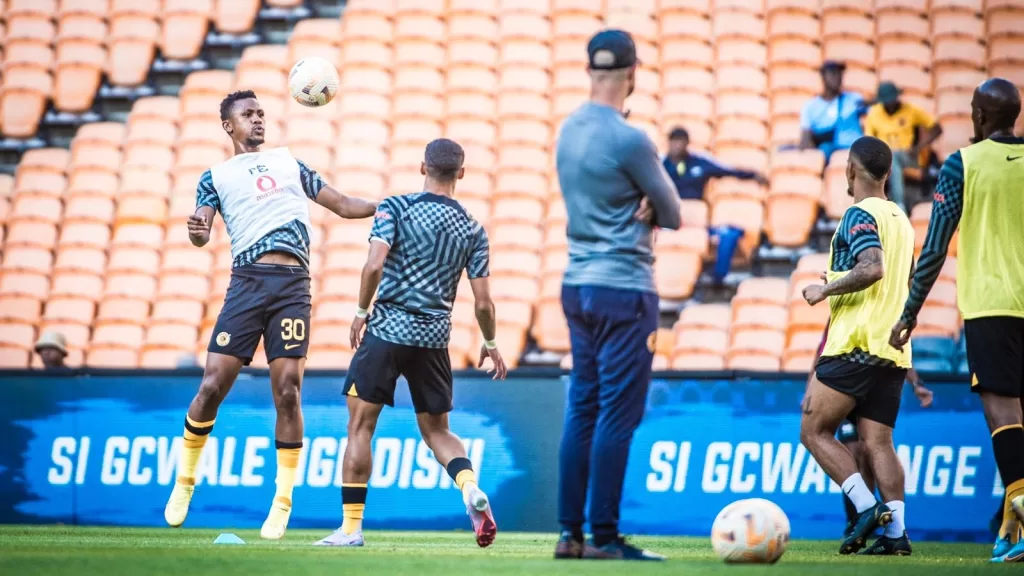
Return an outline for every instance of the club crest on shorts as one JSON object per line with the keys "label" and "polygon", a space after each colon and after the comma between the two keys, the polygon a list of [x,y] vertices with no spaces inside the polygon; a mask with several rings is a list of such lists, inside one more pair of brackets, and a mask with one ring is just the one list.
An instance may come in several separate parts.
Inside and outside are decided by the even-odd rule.
{"label": "club crest on shorts", "polygon": [[650,352],[654,353],[656,346],[657,335],[657,331],[652,331],[647,339],[647,347]]}
{"label": "club crest on shorts", "polygon": [[226,346],[230,343],[231,335],[226,332],[220,332],[216,337],[216,341],[217,345],[222,347]]}

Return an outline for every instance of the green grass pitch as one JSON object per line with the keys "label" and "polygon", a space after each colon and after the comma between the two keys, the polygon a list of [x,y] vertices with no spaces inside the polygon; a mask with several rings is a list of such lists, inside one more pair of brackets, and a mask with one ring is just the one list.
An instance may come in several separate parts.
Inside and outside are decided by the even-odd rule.
{"label": "green grass pitch", "polygon": [[291,530],[281,542],[260,541],[257,530],[234,531],[248,543],[244,546],[212,545],[214,538],[222,531],[190,529],[144,529],[49,526],[0,526],[0,574],[20,575],[103,576],[133,575],[218,576],[269,574],[287,576],[365,574],[432,576],[573,575],[622,575],[627,569],[629,576],[726,574],[823,575],[916,575],[1021,573],[1019,565],[988,565],[989,546],[977,544],[915,543],[912,558],[873,558],[839,557],[837,542],[793,541],[782,560],[775,566],[725,566],[714,556],[707,538],[635,538],[635,542],[671,558],[664,564],[550,560],[555,538],[552,534],[500,533],[494,546],[479,550],[469,532],[368,532],[367,546],[361,549],[314,548],[311,544],[329,531]]}

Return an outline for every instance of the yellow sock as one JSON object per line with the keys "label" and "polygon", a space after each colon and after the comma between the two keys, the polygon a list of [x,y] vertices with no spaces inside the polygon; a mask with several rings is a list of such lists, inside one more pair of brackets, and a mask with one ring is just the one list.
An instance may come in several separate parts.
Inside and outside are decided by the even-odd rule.
{"label": "yellow sock", "polygon": [[275,502],[288,507],[292,506],[292,496],[298,462],[301,448],[288,447],[288,448],[277,448],[277,470],[276,483]]}
{"label": "yellow sock", "polygon": [[197,422],[186,415],[183,446],[179,461],[177,483],[189,485],[194,485],[197,465],[203,449],[212,430],[215,420],[211,420],[207,422]]}
{"label": "yellow sock", "polygon": [[346,534],[351,534],[362,530],[362,526],[365,504],[343,504],[343,518],[342,531]]}
{"label": "yellow sock", "polygon": [[363,483],[342,483],[343,519],[342,532],[346,534],[351,534],[362,530],[362,523],[364,515],[365,506],[365,502],[367,494],[367,484]]}
{"label": "yellow sock", "polygon": [[1000,537],[1007,538],[1014,544],[1018,541],[1021,525],[1011,505],[1012,500],[1018,496],[1024,495],[1024,478],[1014,482],[1005,490],[1004,499],[1003,521],[999,533]]}
{"label": "yellow sock", "polygon": [[477,485],[477,479],[475,473],[472,469],[465,469],[457,473],[455,480],[455,482],[464,495],[468,489]]}

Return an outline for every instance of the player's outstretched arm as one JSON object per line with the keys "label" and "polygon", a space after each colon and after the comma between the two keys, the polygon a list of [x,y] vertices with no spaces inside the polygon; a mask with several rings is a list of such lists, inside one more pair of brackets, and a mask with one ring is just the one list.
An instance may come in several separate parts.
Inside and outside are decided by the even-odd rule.
{"label": "player's outstretched arm", "polygon": [[365,325],[372,299],[378,288],[381,280],[385,261],[390,250],[390,245],[373,237],[370,242],[369,254],[362,270],[357,312],[350,331],[350,344],[354,350],[361,344],[363,329]]}
{"label": "player's outstretched arm", "polygon": [[496,345],[496,310],[490,294],[489,280],[487,276],[470,278],[470,284],[474,297],[475,302],[474,306],[476,318],[484,340],[479,361],[478,367],[482,367],[485,359],[490,358],[493,363],[494,379],[505,379],[507,372],[507,367]]}
{"label": "player's outstretched arm", "polygon": [[333,212],[342,218],[349,219],[359,219],[372,217],[377,208],[378,203],[347,196],[326,185],[317,193],[315,201],[322,206]]}
{"label": "player's outstretched arm", "polygon": [[189,238],[192,244],[197,247],[204,247],[209,241],[212,222],[216,212],[213,207],[204,205],[199,207],[193,215],[189,216],[187,223]]}

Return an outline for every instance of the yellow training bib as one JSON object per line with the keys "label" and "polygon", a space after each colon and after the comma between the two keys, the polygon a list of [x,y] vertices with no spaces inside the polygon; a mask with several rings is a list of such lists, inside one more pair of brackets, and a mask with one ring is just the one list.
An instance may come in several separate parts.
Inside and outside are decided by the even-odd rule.
{"label": "yellow training bib", "polygon": [[[882,246],[884,273],[882,279],[861,292],[828,297],[831,319],[827,341],[822,356],[838,356],[858,349],[876,357],[892,361],[899,367],[907,368],[911,367],[911,348],[909,343],[902,352],[890,346],[888,341],[892,326],[898,321],[909,293],[909,282],[913,264],[914,232],[909,219],[895,203],[879,198],[866,198],[847,210],[861,209],[871,215],[876,223],[878,236]],[[833,237],[829,258],[828,282],[832,283],[847,275],[848,271],[834,271],[836,241]]]}
{"label": "yellow training bib", "polygon": [[985,140],[960,150],[964,166],[964,204],[960,227],[957,268],[958,305],[964,319],[997,316],[1024,317],[1024,145]]}

